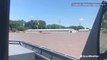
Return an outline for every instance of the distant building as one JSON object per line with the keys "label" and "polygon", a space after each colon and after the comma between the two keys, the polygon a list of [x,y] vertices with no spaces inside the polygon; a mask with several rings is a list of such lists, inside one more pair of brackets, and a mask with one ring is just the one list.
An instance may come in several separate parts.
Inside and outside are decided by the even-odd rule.
{"label": "distant building", "polygon": [[73,33],[78,32],[76,30],[72,29],[29,29],[24,32],[68,32]]}
{"label": "distant building", "polygon": [[79,32],[86,32],[90,31],[90,29],[79,29]]}

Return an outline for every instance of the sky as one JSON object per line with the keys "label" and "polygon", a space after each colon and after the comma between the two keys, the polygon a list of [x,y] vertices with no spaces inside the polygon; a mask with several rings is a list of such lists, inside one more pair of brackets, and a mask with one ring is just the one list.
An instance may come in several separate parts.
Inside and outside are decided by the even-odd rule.
{"label": "sky", "polygon": [[10,19],[13,20],[20,20],[22,19],[26,21],[29,21],[33,19],[36,20],[42,20],[46,21],[47,24],[58,24],[66,26],[79,25],[84,25],[82,26],[91,28],[98,12],[99,8],[99,6],[73,6],[70,4],[75,3],[101,3],[102,0],[11,0],[10,9]]}

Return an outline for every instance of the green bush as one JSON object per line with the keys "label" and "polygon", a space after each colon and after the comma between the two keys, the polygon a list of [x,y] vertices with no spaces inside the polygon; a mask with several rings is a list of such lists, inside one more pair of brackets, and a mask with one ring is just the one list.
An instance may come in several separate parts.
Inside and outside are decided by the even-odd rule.
{"label": "green bush", "polygon": [[103,29],[103,33],[107,33],[107,29]]}

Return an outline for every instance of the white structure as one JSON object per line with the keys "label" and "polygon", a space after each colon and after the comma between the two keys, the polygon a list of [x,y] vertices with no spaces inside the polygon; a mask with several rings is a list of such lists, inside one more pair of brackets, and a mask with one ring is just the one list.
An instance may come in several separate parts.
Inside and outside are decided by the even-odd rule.
{"label": "white structure", "polygon": [[35,56],[34,52],[19,45],[15,45],[9,44],[9,60],[35,60]]}
{"label": "white structure", "polygon": [[80,29],[79,32],[86,32],[90,31],[90,29]]}
{"label": "white structure", "polygon": [[72,29],[29,29],[24,32],[69,32],[73,33],[78,32],[76,30]]}

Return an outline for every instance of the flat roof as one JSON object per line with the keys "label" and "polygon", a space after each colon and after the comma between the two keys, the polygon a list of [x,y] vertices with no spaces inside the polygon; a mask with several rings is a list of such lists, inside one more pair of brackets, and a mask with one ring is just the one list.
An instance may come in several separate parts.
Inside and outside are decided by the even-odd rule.
{"label": "flat roof", "polygon": [[9,44],[9,56],[22,54],[30,53],[34,52],[30,50],[19,45]]}
{"label": "flat roof", "polygon": [[80,54],[81,55],[85,45],[90,32],[78,32],[74,33],[64,32],[59,33],[57,32],[48,32],[50,33],[46,32],[40,33],[39,32],[33,33],[19,32],[21,33],[15,32],[17,33],[9,33],[9,40],[19,41],[17,40],[22,41],[32,43],[32,44],[42,46],[49,49],[62,53],[73,57],[80,58]]}

